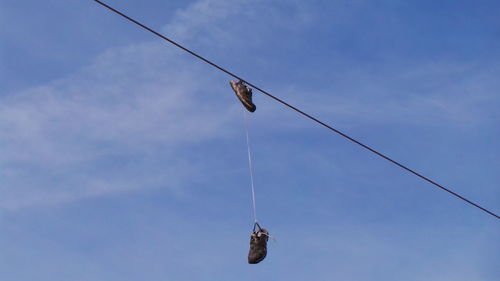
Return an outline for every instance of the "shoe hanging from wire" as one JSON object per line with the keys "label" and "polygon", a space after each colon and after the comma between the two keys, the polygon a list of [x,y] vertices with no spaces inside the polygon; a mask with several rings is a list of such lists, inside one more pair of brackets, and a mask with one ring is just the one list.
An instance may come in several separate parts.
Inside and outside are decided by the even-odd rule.
{"label": "shoe hanging from wire", "polygon": [[243,81],[239,80],[241,81],[236,82],[232,80],[231,79],[230,84],[233,90],[240,101],[249,112],[253,112],[257,109],[256,108],[255,104],[253,104],[252,99],[252,89],[245,85]]}

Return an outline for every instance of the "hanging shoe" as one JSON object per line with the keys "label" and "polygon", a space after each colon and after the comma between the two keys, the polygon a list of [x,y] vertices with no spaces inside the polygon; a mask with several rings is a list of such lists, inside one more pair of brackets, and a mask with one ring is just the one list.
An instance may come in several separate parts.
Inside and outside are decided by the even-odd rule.
{"label": "hanging shoe", "polygon": [[230,84],[233,90],[238,98],[248,111],[253,112],[256,110],[256,106],[253,104],[252,99],[252,89],[248,87],[241,81],[236,82],[232,80],[231,79]]}
{"label": "hanging shoe", "polygon": [[[267,253],[267,243],[269,236],[268,231],[260,227],[259,223],[255,223],[253,232],[250,239],[250,248],[248,256],[248,264],[256,264],[262,261],[266,257]],[[256,225],[258,228],[257,230],[255,229]]]}

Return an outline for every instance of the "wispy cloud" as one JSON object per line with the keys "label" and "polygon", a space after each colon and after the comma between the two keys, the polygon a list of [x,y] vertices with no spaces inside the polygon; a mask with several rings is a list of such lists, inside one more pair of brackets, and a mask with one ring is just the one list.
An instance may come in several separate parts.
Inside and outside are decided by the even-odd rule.
{"label": "wispy cloud", "polygon": [[318,85],[313,93],[297,85],[284,90],[285,94],[297,104],[311,112],[328,118],[347,127],[362,124],[392,124],[427,125],[447,127],[466,128],[483,124],[497,124],[500,117],[499,113],[493,109],[500,106],[499,90],[500,86],[497,77],[500,72],[497,68],[491,65],[468,63],[451,63],[444,61],[437,63],[424,63],[407,66],[396,66],[386,67],[376,71],[372,69],[360,70],[353,70],[336,76],[333,82]]}
{"label": "wispy cloud", "polygon": [[[0,107],[0,140],[2,157],[0,163],[2,177],[0,203],[1,208],[13,209],[31,205],[61,203],[79,198],[152,187],[178,187],[195,173],[196,166],[176,151],[206,140],[225,138],[231,134],[228,130],[235,113],[235,106],[216,106],[228,100],[210,94],[220,92],[219,84],[211,82],[204,69],[198,64],[193,64],[176,50],[167,48],[161,42],[152,41],[111,49],[96,57],[85,67],[49,83],[20,91],[3,98]],[[225,1],[211,0],[201,0],[193,3],[176,13],[174,19],[163,28],[179,40],[194,40],[198,43],[226,42],[245,43],[234,39],[232,31],[226,23],[250,16],[258,10],[274,13],[263,1],[239,1],[228,6]],[[265,26],[254,23],[242,24],[263,30]],[[295,19],[287,18],[282,24],[295,23]],[[168,167],[157,168],[158,162],[168,163]],[[286,19],[282,15],[275,22]],[[296,4],[295,13],[301,12]],[[230,91],[224,81],[225,91]]]}
{"label": "wispy cloud", "polygon": [[[177,185],[182,175],[176,167],[184,169],[181,159],[173,150],[177,147],[204,140],[223,137],[227,134],[225,129],[231,109],[215,112],[209,108],[212,102],[198,98],[208,90],[202,87],[201,73],[195,68],[181,67],[182,61],[172,56],[167,56],[164,61],[158,62],[155,57],[160,52],[156,44],[144,44],[110,51],[100,56],[90,65],[84,69],[50,84],[30,89],[4,99],[0,108],[0,130],[2,179],[0,206],[7,208],[38,203],[60,202],[76,198],[157,185],[163,181],[166,185]],[[110,169],[102,166],[106,159],[117,157],[123,161],[132,161],[155,153],[163,153],[164,159],[172,164],[168,171],[163,171],[159,174],[149,173],[139,178],[135,175],[107,176],[105,171],[95,171],[90,168],[93,164],[100,169]]]}
{"label": "wispy cloud", "polygon": [[[112,49],[98,56],[85,67],[57,80],[4,97],[0,106],[0,135],[1,153],[0,166],[2,177],[0,207],[7,208],[66,201],[78,198],[149,187],[178,186],[197,168],[177,151],[203,141],[230,137],[237,104],[214,93],[229,91],[226,81],[215,83],[204,67],[156,40]],[[362,70],[356,69],[339,76],[332,81],[315,87],[316,94],[307,94],[310,83],[291,82],[286,86],[274,84],[264,85],[268,89],[280,89],[275,93],[318,117],[326,117],[327,121],[336,120],[344,127],[362,123],[385,122],[399,122],[407,124],[445,123],[449,125],[472,125],[482,122],[495,122],[498,118],[480,110],[485,106],[490,107],[498,105],[497,69],[485,69],[472,65],[453,65],[442,63],[385,69],[375,73],[370,69]],[[314,13],[303,1],[279,2],[269,5],[264,1],[238,1],[229,6],[225,1],[211,0],[200,0],[177,12],[173,20],[163,29],[175,39],[222,50],[259,45],[267,39],[276,37],[266,25],[273,24],[282,29],[299,29],[314,22]],[[266,122],[268,128],[294,129],[309,126],[309,121],[279,122],[282,117],[275,109],[282,105],[267,103],[260,108],[256,127]],[[234,37],[245,30],[263,35],[258,38]],[[152,169],[160,159],[170,167]],[[123,164],[134,161],[135,166]],[[139,163],[136,159],[150,159]],[[309,70],[297,68],[297,72]],[[278,121],[271,124],[265,120]]]}
{"label": "wispy cloud", "polygon": [[243,30],[263,32],[268,35],[271,34],[268,27],[269,23],[275,25],[279,28],[290,30],[298,29],[311,23],[314,17],[311,11],[311,6],[301,1],[275,1],[271,2],[262,0],[239,0],[233,1],[229,4],[227,1],[215,0],[201,0],[193,3],[184,9],[178,11],[170,24],[166,25],[163,29],[166,33],[180,40],[187,40],[196,38],[197,43],[207,43],[211,45],[218,44],[218,41],[230,42],[232,44],[247,45],[260,38],[250,38],[247,34],[237,33]]}

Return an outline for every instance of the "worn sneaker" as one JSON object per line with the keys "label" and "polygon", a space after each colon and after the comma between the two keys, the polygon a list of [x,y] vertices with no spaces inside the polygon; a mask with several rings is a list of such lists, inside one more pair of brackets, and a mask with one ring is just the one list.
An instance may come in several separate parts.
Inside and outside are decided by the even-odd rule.
{"label": "worn sneaker", "polygon": [[231,79],[230,84],[233,90],[238,98],[248,111],[253,112],[256,110],[256,106],[253,104],[252,99],[252,89],[248,87],[241,81],[236,82],[232,80]]}
{"label": "worn sneaker", "polygon": [[267,253],[267,243],[269,236],[268,231],[262,228],[257,224],[255,225],[258,226],[258,230],[254,230],[251,235],[250,242],[250,248],[248,256],[248,264],[256,264],[262,261],[266,257]]}

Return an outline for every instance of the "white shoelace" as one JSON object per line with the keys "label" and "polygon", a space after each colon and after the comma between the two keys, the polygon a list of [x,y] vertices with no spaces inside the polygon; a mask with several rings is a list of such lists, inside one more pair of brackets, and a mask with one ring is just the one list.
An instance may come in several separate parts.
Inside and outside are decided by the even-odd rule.
{"label": "white shoelace", "polygon": [[248,158],[249,170],[250,174],[251,186],[252,196],[253,208],[253,212],[254,222],[257,222],[256,203],[255,195],[255,191],[253,175],[253,169],[252,158],[251,154],[249,136],[248,119],[246,110],[244,110],[244,118],[246,137],[247,150]]}

